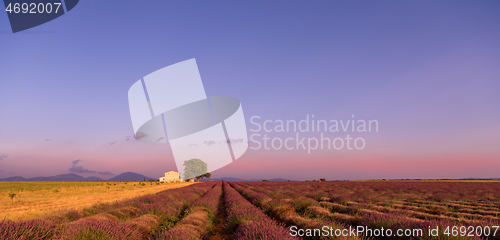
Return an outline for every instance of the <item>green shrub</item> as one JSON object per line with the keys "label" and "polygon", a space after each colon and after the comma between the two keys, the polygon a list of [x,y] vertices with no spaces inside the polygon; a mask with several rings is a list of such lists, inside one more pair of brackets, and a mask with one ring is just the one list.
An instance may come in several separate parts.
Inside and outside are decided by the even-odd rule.
{"label": "green shrub", "polygon": [[9,192],[8,195],[8,196],[12,201],[13,203],[14,201],[14,199],[16,195],[17,194],[13,192]]}

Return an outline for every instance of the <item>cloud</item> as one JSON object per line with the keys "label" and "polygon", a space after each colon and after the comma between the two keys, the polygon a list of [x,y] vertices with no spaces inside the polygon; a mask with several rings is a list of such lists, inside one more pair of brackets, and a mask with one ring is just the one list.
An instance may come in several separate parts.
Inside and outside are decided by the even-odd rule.
{"label": "cloud", "polygon": [[87,169],[81,166],[77,166],[78,163],[83,160],[77,159],[79,160],[76,160],[72,161],[72,166],[69,170],[70,172],[79,173],[97,173],[103,175],[116,175],[108,171],[103,172],[99,172],[92,170]]}
{"label": "cloud", "polygon": [[73,166],[69,169],[71,172],[80,173],[96,173],[96,171],[91,170],[83,168],[82,166]]}
{"label": "cloud", "polygon": [[244,139],[242,138],[238,138],[240,139],[232,139],[228,140],[228,143],[232,143],[230,144],[237,143],[243,143]]}
{"label": "cloud", "polygon": [[0,160],[2,160],[6,159],[9,155],[0,154],[2,155],[0,155]]}
{"label": "cloud", "polygon": [[208,146],[215,144],[216,144],[216,141],[212,140],[208,140],[210,141],[205,141],[204,144],[206,144]]}

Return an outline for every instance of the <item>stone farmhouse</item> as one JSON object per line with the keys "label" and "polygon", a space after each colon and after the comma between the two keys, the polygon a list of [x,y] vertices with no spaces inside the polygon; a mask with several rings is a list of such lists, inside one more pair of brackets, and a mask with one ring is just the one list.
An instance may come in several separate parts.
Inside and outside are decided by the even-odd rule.
{"label": "stone farmhouse", "polygon": [[161,182],[180,182],[184,181],[180,178],[180,173],[179,173],[175,171],[168,171],[170,172],[165,172],[165,176],[164,177],[160,177],[159,180]]}

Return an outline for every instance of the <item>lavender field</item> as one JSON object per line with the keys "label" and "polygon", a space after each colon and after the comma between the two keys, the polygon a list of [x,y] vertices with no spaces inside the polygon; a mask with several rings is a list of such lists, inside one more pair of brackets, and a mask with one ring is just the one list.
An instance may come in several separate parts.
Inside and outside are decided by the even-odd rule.
{"label": "lavender field", "polygon": [[336,182],[206,182],[113,203],[100,204],[84,209],[56,213],[37,219],[16,221],[6,220],[0,221],[0,239],[500,239],[498,228],[500,216],[500,182],[417,181],[340,181]]}

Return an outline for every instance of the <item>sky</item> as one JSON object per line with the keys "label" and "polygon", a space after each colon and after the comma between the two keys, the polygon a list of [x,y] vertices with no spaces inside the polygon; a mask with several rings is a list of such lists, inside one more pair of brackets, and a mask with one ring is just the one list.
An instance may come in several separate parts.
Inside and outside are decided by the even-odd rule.
{"label": "sky", "polygon": [[[207,96],[233,96],[241,101],[249,137],[254,136],[246,153],[234,162],[211,173],[213,177],[229,177],[262,179],[283,178],[297,180],[324,178],[328,180],[442,178],[500,178],[500,27],[500,1],[176,1],[107,0],[103,1],[82,1],[70,12],[52,21],[31,29],[12,34],[6,12],[0,12],[0,178],[15,176],[32,177],[72,173],[108,179],[118,174],[129,171],[159,178],[164,172],[177,169],[169,144],[144,143],[135,139],[128,104],[127,93],[132,84],[155,70],[195,57]],[[267,128],[276,127],[276,121],[311,119],[313,114],[315,120],[339,121],[377,120],[379,131],[363,132],[353,131],[325,132],[323,137],[364,139],[363,149],[284,149],[256,149],[264,134],[272,140],[292,137],[321,138],[320,132],[265,132],[250,120],[262,125],[265,120],[271,120]]]}

